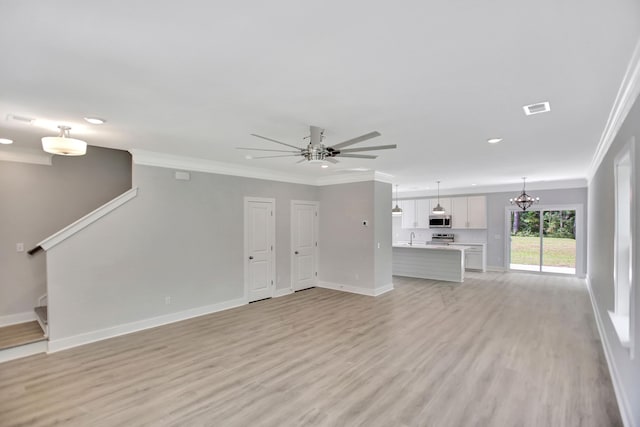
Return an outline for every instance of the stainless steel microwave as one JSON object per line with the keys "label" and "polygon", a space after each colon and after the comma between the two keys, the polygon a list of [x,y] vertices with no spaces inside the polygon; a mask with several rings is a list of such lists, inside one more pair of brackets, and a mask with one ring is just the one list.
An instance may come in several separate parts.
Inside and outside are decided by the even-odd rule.
{"label": "stainless steel microwave", "polygon": [[430,215],[429,218],[429,228],[451,228],[451,216],[449,215]]}

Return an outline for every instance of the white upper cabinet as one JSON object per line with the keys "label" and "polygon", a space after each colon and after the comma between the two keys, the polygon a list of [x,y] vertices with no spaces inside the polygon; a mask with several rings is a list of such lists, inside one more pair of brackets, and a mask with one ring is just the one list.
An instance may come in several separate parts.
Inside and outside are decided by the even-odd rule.
{"label": "white upper cabinet", "polygon": [[457,229],[461,229],[468,228],[468,204],[467,197],[456,197],[451,199],[452,204],[452,208],[450,213],[452,218],[452,228]]}
{"label": "white upper cabinet", "polygon": [[401,209],[403,210],[401,226],[403,229],[407,229],[416,228],[417,224],[416,217],[415,213],[416,213],[416,200],[399,200],[398,203]]}
{"label": "white upper cabinet", "polygon": [[453,229],[487,229],[486,196],[470,196],[468,197],[460,197],[452,198],[452,208],[451,212]]}
{"label": "white upper cabinet", "polygon": [[471,196],[467,197],[468,203],[468,228],[477,229],[487,229],[487,209],[486,196]]}
{"label": "white upper cabinet", "polygon": [[431,212],[430,207],[429,199],[417,199],[415,204],[416,212],[416,220],[417,224],[416,228],[429,228],[429,216]]}

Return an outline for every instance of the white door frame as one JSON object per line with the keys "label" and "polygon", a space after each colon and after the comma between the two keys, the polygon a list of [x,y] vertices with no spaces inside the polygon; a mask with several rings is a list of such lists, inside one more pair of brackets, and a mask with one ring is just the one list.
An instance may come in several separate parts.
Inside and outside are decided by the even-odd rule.
{"label": "white door frame", "polygon": [[[320,205],[318,201],[291,200],[290,209],[290,282],[290,291],[295,292],[293,287],[294,279],[294,268],[295,256],[293,248],[294,246],[294,209],[295,205],[300,204],[311,205],[315,206],[317,215],[315,216],[314,225],[315,229],[314,231],[317,243],[319,239],[319,225]],[[317,270],[319,270],[319,242],[315,249],[314,258],[314,262]],[[314,284],[317,284],[318,276],[315,274],[314,280]]]}
{"label": "white door frame", "polygon": [[270,298],[274,295],[276,271],[275,269],[276,263],[276,236],[275,232],[276,198],[266,198],[245,196],[243,205],[244,211],[244,257],[243,261],[244,271],[244,297],[245,303],[249,303],[249,266],[248,262],[249,252],[249,247],[248,224],[249,219],[248,204],[251,202],[255,202],[272,203],[273,213],[270,217],[269,225],[271,233],[273,245],[271,260],[271,279],[272,283],[270,289]]}
{"label": "white door frame", "polygon": [[[584,220],[583,205],[578,203],[573,204],[564,204],[538,205],[532,206],[530,210],[537,211],[575,210],[576,214],[575,224],[576,232],[576,272],[575,276],[580,277],[585,277],[586,272],[585,265],[586,258],[585,249],[583,243],[586,233]],[[510,271],[510,232],[511,212],[522,210],[516,206],[505,206],[504,236],[504,267],[505,271]],[[557,274],[555,273],[526,271],[529,273],[540,274]]]}

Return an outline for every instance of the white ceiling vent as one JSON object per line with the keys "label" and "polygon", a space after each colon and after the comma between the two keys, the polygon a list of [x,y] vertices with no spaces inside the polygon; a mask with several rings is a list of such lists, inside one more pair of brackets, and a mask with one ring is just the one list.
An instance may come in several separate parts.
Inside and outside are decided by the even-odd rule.
{"label": "white ceiling vent", "polygon": [[548,102],[541,102],[539,103],[532,104],[524,106],[523,107],[524,111],[526,115],[530,115],[542,113],[550,111],[550,103]]}

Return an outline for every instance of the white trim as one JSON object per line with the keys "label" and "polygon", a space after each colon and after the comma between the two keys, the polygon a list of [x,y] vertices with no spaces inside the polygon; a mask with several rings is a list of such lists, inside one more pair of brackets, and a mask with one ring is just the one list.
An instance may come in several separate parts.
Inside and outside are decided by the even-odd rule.
{"label": "white trim", "polygon": [[52,159],[53,155],[40,150],[14,150],[12,149],[8,150],[0,149],[0,160],[3,161],[15,162],[51,166],[52,164]]}
{"label": "white trim", "polygon": [[32,321],[37,320],[35,313],[32,309],[31,311],[0,316],[0,327],[29,322]]}
{"label": "white trim", "polygon": [[631,57],[611,110],[606,124],[592,160],[587,172],[588,181],[592,180],[600,165],[607,153],[619,130],[640,93],[640,40],[639,38]]}
{"label": "white trim", "polygon": [[502,266],[492,266],[488,265],[486,270],[489,272],[506,272],[505,268]]}
{"label": "white trim", "polygon": [[297,175],[278,172],[266,169],[245,166],[229,163],[219,162],[211,160],[180,156],[157,152],[143,150],[133,149],[128,151],[132,154],[132,159],[134,164],[167,168],[217,174],[237,176],[267,180],[313,185],[313,179],[306,177]]}
{"label": "white trim", "polygon": [[392,291],[394,288],[394,284],[392,283],[387,284],[387,285],[380,287],[374,289],[374,296],[379,296],[383,294]]}
{"label": "white trim", "polygon": [[[314,238],[317,245],[319,242],[319,211],[320,205],[318,201],[291,200],[290,205],[290,249],[291,253],[290,256],[290,289],[294,292],[302,289],[295,289],[294,284],[294,262],[295,255],[294,240],[294,210],[296,205],[309,205],[315,207],[314,228]],[[315,287],[318,280],[317,270],[319,269],[319,246],[316,245],[314,251],[314,269],[316,273],[313,284]]]}
{"label": "white trim", "polygon": [[377,181],[392,183],[393,175],[377,171],[368,171],[360,173],[354,173],[326,176],[316,178],[287,173],[277,172],[272,170],[216,161],[149,151],[136,149],[130,149],[133,164],[174,169],[243,177],[292,183],[316,186],[320,186],[369,181]]}
{"label": "white trim", "polygon": [[286,288],[282,289],[276,289],[273,293],[273,298],[283,297],[284,296],[293,294],[295,292],[291,289],[289,288]]}
{"label": "white trim", "polygon": [[607,363],[612,381],[613,386],[624,426],[629,427],[635,427],[632,418],[631,406],[621,382],[620,375],[614,362],[613,354],[609,340],[604,328],[603,318],[598,308],[591,283],[590,277],[587,274],[586,283],[590,298],[599,334]]}
{"label": "white trim", "polygon": [[52,353],[63,350],[139,331],[185,320],[238,307],[246,304],[245,298],[241,298],[214,304],[190,309],[115,326],[55,340],[50,339],[48,353]]}
{"label": "white trim", "polygon": [[335,283],[323,281],[317,281],[316,287],[335,290],[340,291],[369,296],[378,296],[390,291],[393,290],[393,283],[375,289],[359,287],[359,286],[350,285]]}
{"label": "white trim", "polygon": [[93,211],[66,227],[49,237],[40,242],[37,246],[42,247],[45,251],[50,249],[74,234],[90,225],[91,224],[137,196],[138,188],[136,187],[131,189],[110,201]]}
{"label": "white trim", "polygon": [[243,229],[244,239],[244,258],[243,262],[244,268],[244,297],[246,303],[252,302],[256,300],[249,301],[249,265],[248,261],[249,255],[249,246],[248,225],[249,217],[248,204],[253,202],[262,203],[267,203],[271,204],[272,215],[270,216],[269,225],[271,237],[272,252],[271,255],[271,283],[268,298],[273,296],[277,282],[276,279],[276,228],[276,198],[270,198],[245,196],[243,205],[244,213]]}
{"label": "white trim", "polygon": [[47,340],[40,341],[14,347],[2,350],[0,350],[0,363],[1,363],[21,358],[37,354],[46,353],[47,351]]}

